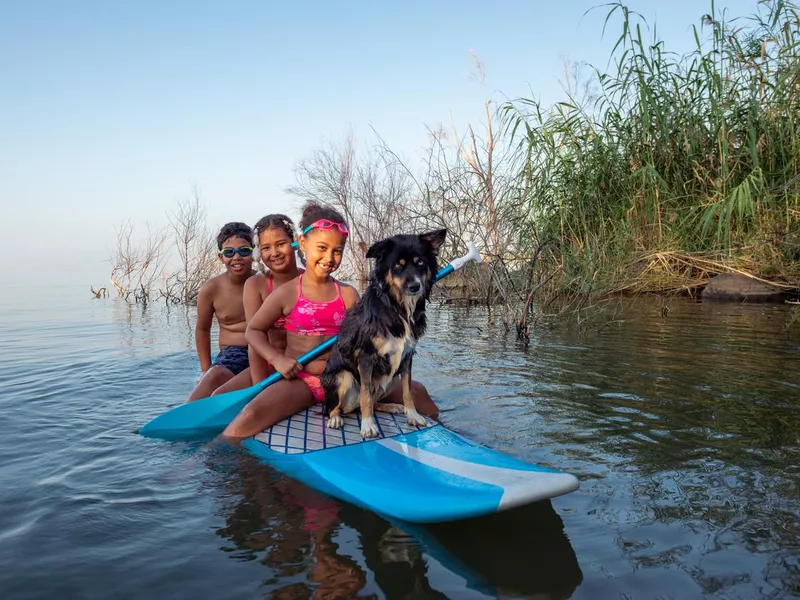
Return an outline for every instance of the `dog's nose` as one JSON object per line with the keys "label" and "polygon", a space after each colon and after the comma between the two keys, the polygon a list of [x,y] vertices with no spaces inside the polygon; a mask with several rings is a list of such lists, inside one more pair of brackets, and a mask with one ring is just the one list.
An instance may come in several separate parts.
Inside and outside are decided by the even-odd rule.
{"label": "dog's nose", "polygon": [[407,289],[409,293],[415,294],[419,292],[421,288],[421,284],[420,283],[415,281],[416,282],[411,282],[407,284]]}

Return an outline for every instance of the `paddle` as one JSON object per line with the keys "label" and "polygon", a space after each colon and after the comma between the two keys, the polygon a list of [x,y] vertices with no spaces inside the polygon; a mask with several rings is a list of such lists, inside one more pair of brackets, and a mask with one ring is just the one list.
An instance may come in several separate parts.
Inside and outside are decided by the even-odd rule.
{"label": "paddle", "polygon": [[[139,431],[142,436],[166,439],[186,439],[208,434],[215,435],[221,432],[252,399],[269,386],[283,378],[282,374],[276,372],[260,382],[248,388],[197,400],[179,405],[156,417],[144,425]],[[454,260],[448,265],[440,270],[435,277],[435,282],[459,269],[470,261],[481,262],[481,257],[476,247],[469,241],[467,254]],[[326,353],[332,348],[336,340],[334,336],[300,357],[298,361],[301,365],[305,365]]]}

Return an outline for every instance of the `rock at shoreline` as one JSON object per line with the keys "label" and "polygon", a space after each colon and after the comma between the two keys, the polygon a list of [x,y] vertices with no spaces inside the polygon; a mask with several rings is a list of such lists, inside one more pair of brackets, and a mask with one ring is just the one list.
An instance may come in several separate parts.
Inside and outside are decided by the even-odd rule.
{"label": "rock at shoreline", "polygon": [[741,302],[783,302],[787,296],[786,293],[761,282],[744,275],[729,273],[714,276],[706,286],[701,296],[703,300]]}

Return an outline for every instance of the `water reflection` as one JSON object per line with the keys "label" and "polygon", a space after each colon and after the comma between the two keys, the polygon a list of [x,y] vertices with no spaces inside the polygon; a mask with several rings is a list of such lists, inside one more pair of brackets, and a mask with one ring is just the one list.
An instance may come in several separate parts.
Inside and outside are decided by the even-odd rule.
{"label": "water reflection", "polygon": [[[228,457],[229,467],[225,479],[222,513],[226,525],[217,530],[218,535],[231,543],[221,548],[236,560],[258,560],[267,570],[262,583],[268,598],[348,598],[363,589],[367,578],[366,573],[352,557],[340,550],[341,543],[334,539],[341,525],[338,504],[322,495],[255,462],[248,457]],[[214,468],[219,468],[218,458],[213,461]]]}
{"label": "water reflection", "polygon": [[[221,549],[235,560],[258,561],[267,569],[262,584],[267,598],[427,598],[470,597],[465,589],[475,591],[474,598],[490,598],[502,594],[545,599],[568,599],[583,579],[576,557],[564,530],[564,524],[548,502],[476,520],[424,527],[401,522],[390,522],[373,513],[326,497],[248,457],[228,455],[223,461],[218,454],[208,461],[209,468],[225,471],[220,513],[226,524],[216,531],[227,542]],[[459,581],[459,591],[453,591],[452,580]]]}
{"label": "water reflection", "polygon": [[[120,345],[137,346],[145,345],[151,349],[157,349],[165,343],[187,349],[195,349],[194,330],[196,318],[196,307],[157,304],[140,305],[130,303],[118,298],[95,301],[95,306],[110,310],[112,321],[120,328]],[[216,326],[212,331],[212,348],[216,347],[218,332]]]}
{"label": "water reflection", "polygon": [[490,595],[511,595],[555,600],[569,598],[582,581],[582,574],[576,555],[564,530],[564,523],[555,511],[550,501],[543,502],[498,514],[462,522],[435,524],[424,528],[405,525],[418,536],[438,559],[449,568],[465,577],[469,587]]}

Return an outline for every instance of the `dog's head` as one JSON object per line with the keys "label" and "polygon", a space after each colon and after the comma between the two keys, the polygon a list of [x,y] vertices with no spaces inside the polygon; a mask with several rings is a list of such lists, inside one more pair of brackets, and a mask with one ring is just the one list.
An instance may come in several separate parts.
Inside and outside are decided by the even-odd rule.
{"label": "dog's head", "polygon": [[428,298],[438,269],[437,259],[439,250],[444,242],[446,234],[446,228],[418,235],[397,235],[377,242],[369,248],[366,254],[367,258],[374,258],[375,262],[372,272],[372,284],[393,297],[399,303],[415,301],[420,298]]}

